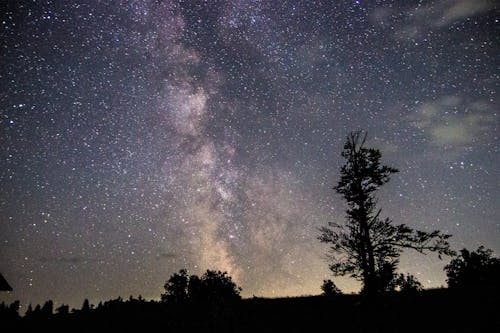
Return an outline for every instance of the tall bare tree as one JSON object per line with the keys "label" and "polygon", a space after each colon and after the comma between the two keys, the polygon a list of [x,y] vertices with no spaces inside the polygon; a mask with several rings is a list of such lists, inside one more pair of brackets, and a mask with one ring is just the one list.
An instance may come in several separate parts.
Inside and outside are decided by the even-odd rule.
{"label": "tall bare tree", "polygon": [[370,295],[384,290],[394,274],[398,264],[398,259],[405,248],[413,249],[420,253],[436,252],[440,255],[453,255],[447,240],[450,236],[439,231],[426,232],[413,229],[404,224],[394,225],[389,218],[381,219],[381,209],[377,208],[375,193],[379,188],[390,180],[390,175],[399,171],[397,169],[381,164],[381,152],[376,149],[365,147],[366,134],[359,131],[350,133],[347,138],[342,155],[347,161],[340,169],[341,176],[339,182],[334,188],[346,200],[348,207],[346,211],[346,224],[339,224],[331,222],[326,226],[320,228],[319,241],[330,244],[329,257],[331,261],[330,268],[335,275],[349,275],[362,281],[363,285],[363,292]]}

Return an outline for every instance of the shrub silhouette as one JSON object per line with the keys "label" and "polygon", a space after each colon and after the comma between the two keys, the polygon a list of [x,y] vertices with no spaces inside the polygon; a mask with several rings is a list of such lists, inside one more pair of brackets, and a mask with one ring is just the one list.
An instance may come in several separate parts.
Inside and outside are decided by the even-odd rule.
{"label": "shrub silhouette", "polygon": [[322,294],[325,296],[333,296],[342,294],[342,293],[339,288],[335,285],[333,281],[329,279],[325,280],[323,280],[323,285],[322,283],[321,289],[323,292]]}
{"label": "shrub silhouette", "polygon": [[421,291],[423,288],[422,284],[418,281],[416,277],[410,274],[400,274],[395,278],[394,282],[394,286],[396,290],[397,288],[400,292],[407,293],[415,293]]}
{"label": "shrub silhouette", "polygon": [[62,305],[57,308],[56,309],[56,313],[59,315],[65,315],[69,314],[69,305],[62,304]]}
{"label": "shrub silhouette", "polygon": [[460,251],[460,255],[456,256],[444,269],[447,275],[447,283],[450,288],[477,287],[500,287],[500,259],[498,258],[492,257],[493,251],[480,246],[477,250],[471,252],[465,248]]}

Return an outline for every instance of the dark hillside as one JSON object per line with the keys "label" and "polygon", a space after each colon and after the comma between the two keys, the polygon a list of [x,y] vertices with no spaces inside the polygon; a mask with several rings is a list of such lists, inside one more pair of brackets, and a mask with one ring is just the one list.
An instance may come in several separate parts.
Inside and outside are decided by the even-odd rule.
{"label": "dark hillside", "polygon": [[34,331],[61,332],[101,332],[146,331],[179,332],[193,331],[200,332],[357,332],[496,332],[500,326],[500,319],[497,312],[500,306],[498,289],[469,289],[464,290],[434,289],[411,295],[397,293],[388,295],[368,303],[359,295],[341,295],[329,298],[322,296],[268,299],[264,298],[247,299],[231,304],[211,306],[202,303],[186,305],[166,305],[162,303],[133,299],[128,301],[116,300],[107,302],[97,308],[63,315],[35,316],[7,320],[3,317],[2,325],[11,327],[9,332]]}

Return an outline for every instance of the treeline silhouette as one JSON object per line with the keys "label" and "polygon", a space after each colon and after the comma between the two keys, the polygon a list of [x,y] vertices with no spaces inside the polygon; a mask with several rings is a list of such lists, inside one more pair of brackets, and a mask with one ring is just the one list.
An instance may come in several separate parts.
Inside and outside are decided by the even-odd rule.
{"label": "treeline silhouette", "polygon": [[86,298],[80,309],[72,309],[64,304],[55,307],[51,300],[36,306],[29,305],[23,317],[19,313],[20,301],[0,305],[0,320],[2,328],[8,328],[15,332],[34,331],[71,332],[145,331],[160,328],[166,332],[202,331],[207,332],[244,332],[267,331],[306,332],[320,330],[370,332],[463,332],[492,331],[500,326],[500,321],[496,313],[499,306],[500,277],[499,272],[500,259],[492,256],[492,251],[480,246],[476,251],[462,250],[445,268],[448,279],[449,288],[422,290],[421,285],[410,275],[396,275],[395,288],[375,298],[369,298],[365,295],[343,294],[331,280],[325,280],[322,286],[323,296],[313,296],[272,299],[258,298],[240,299],[241,290],[225,272],[207,270],[201,277],[191,275],[184,269],[174,274],[166,281],[160,301],[131,297],[127,299],[118,298],[93,305]]}

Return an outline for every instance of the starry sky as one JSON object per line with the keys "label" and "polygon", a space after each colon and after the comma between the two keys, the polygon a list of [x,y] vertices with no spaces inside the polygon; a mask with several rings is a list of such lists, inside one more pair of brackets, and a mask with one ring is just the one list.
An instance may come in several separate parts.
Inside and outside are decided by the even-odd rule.
{"label": "starry sky", "polygon": [[[166,278],[183,267],[198,275],[208,268],[228,271],[243,289],[243,297],[318,294],[323,279],[332,278],[325,257],[327,246],[318,242],[318,228],[330,221],[343,222],[346,205],[332,189],[338,180],[343,142],[349,131],[363,129],[369,132],[369,144],[382,150],[384,162],[401,170],[378,194],[383,215],[416,228],[451,233],[453,248],[475,248],[481,244],[500,252],[499,116],[500,16],[498,2],[486,0],[354,1],[158,1],[147,0],[9,1],[0,4],[0,270],[15,290],[0,300],[38,303],[50,299],[79,307],[86,296],[93,302],[132,295],[158,300]],[[444,259],[407,252],[401,260],[400,271],[414,274],[427,287],[445,286]],[[346,278],[333,279],[345,293],[359,290],[359,282]]]}

